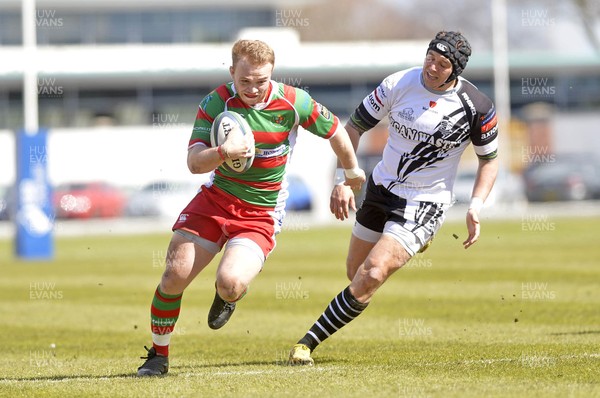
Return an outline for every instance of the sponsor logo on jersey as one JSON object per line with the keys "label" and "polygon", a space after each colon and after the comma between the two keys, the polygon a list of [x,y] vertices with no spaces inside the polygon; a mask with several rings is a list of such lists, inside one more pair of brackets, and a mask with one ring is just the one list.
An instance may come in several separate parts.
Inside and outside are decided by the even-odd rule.
{"label": "sponsor logo on jersey", "polygon": [[273,123],[280,125],[284,122],[285,119],[283,115],[279,114],[275,116],[274,115],[272,122],[273,120]]}
{"label": "sponsor logo on jersey", "polygon": [[368,97],[368,101],[371,108],[377,112],[381,112],[381,108],[378,102],[374,93],[370,93]]}
{"label": "sponsor logo on jersey", "polygon": [[390,114],[390,124],[398,133],[403,138],[409,140],[423,142],[434,146],[443,151],[447,151],[453,148],[460,146],[460,141],[454,141],[446,140],[442,137],[433,135],[423,131],[405,126],[405,125],[393,119]]}
{"label": "sponsor logo on jersey", "polygon": [[482,124],[486,124],[487,123],[492,119],[496,117],[495,107],[494,109],[493,105],[489,112],[485,115],[481,116],[480,119],[482,122]]}
{"label": "sponsor logo on jersey", "polygon": [[414,114],[414,110],[411,108],[406,108],[401,111],[397,114],[403,119],[409,121],[414,122],[415,118]]}
{"label": "sponsor logo on jersey", "polygon": [[443,132],[441,133],[447,132],[445,133],[451,132],[453,127],[453,123],[448,119],[447,118],[443,118],[440,123],[438,131]]}
{"label": "sponsor logo on jersey", "polygon": [[182,213],[184,214],[180,214],[178,221],[179,222],[186,222],[187,220],[188,214]]}
{"label": "sponsor logo on jersey", "polygon": [[330,120],[331,116],[331,112],[323,105],[319,103],[317,103],[318,111],[325,119]]}
{"label": "sponsor logo on jersey", "polygon": [[204,111],[206,111],[206,108],[208,104],[212,99],[212,95],[210,94],[204,98],[200,104],[200,108]]}
{"label": "sponsor logo on jersey", "polygon": [[433,108],[438,104],[434,101],[429,101],[429,107],[431,108]]}
{"label": "sponsor logo on jersey", "polygon": [[497,131],[497,126],[494,126],[490,131],[486,133],[482,133],[481,138],[483,140],[485,140],[496,135]]}
{"label": "sponsor logo on jersey", "polygon": [[376,90],[380,97],[381,96],[383,98],[387,98],[385,91],[381,85],[376,89]]}
{"label": "sponsor logo on jersey", "polygon": [[497,118],[495,114],[494,117],[486,123],[482,125],[481,129],[481,133],[484,134],[496,127],[497,123]]}
{"label": "sponsor logo on jersey", "polygon": [[462,96],[469,107],[472,114],[472,115],[476,115],[476,109],[472,101],[466,92],[464,92],[460,94]]}
{"label": "sponsor logo on jersey", "polygon": [[287,145],[281,145],[275,148],[266,149],[256,148],[255,153],[255,157],[260,158],[269,158],[271,157],[282,156],[285,152],[287,148]]}

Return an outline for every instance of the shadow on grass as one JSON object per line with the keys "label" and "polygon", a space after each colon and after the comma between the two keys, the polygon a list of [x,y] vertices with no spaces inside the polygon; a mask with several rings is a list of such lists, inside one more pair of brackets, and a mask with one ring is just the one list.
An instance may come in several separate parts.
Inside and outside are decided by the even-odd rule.
{"label": "shadow on grass", "polygon": [[134,372],[130,373],[123,374],[105,375],[64,375],[42,376],[20,377],[4,377],[0,378],[0,381],[14,381],[18,382],[37,381],[59,381],[85,379],[112,379],[133,378],[137,378]]}
{"label": "shadow on grass", "polygon": [[[288,368],[295,369],[302,368],[305,366],[292,366],[287,364],[287,361],[244,361],[242,362],[234,362],[212,363],[205,363],[194,365],[194,364],[175,366],[171,369],[182,370],[192,370],[200,368],[210,368],[214,369],[225,368],[233,368],[249,366],[275,366],[281,368]],[[317,364],[318,365],[333,363],[338,363],[341,361],[337,360],[324,358],[325,359],[318,359]]]}
{"label": "shadow on grass", "polygon": [[[57,381],[82,380],[89,379],[93,380],[112,379],[159,379],[163,377],[176,376],[180,373],[191,372],[195,370],[201,369],[224,370],[228,368],[237,368],[255,366],[260,366],[296,369],[311,368],[307,366],[291,366],[283,361],[247,361],[243,362],[237,362],[211,363],[182,365],[180,366],[176,365],[171,367],[169,373],[165,375],[156,377],[137,377],[136,372],[106,375],[62,375],[42,376],[20,377],[0,377],[0,382],[4,381],[13,382]],[[317,366],[332,363],[340,361],[325,358],[318,361]],[[248,371],[251,372],[257,372],[256,368]]]}

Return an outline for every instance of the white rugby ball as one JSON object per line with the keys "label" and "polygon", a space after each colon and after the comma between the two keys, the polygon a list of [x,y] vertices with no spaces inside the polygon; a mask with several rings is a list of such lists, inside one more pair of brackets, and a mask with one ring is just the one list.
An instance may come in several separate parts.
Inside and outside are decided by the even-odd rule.
{"label": "white rugby ball", "polygon": [[248,153],[252,155],[246,158],[228,159],[223,163],[224,167],[231,171],[238,173],[242,173],[250,169],[254,159],[255,154],[254,137],[252,130],[247,121],[238,113],[231,111],[224,111],[215,118],[211,128],[210,137],[212,146],[216,147],[224,143],[228,136],[234,129],[238,130],[249,139],[251,144]]}

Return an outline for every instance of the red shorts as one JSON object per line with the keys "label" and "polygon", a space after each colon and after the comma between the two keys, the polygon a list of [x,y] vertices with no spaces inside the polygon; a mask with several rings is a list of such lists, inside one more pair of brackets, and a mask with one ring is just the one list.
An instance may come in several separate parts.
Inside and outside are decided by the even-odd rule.
{"label": "red shorts", "polygon": [[214,186],[209,187],[203,186],[201,190],[184,209],[180,214],[172,230],[182,229],[216,244],[220,249],[230,238],[248,238],[260,246],[266,258],[275,246],[275,236],[280,230],[283,213],[278,220],[273,209],[253,206],[225,192]]}

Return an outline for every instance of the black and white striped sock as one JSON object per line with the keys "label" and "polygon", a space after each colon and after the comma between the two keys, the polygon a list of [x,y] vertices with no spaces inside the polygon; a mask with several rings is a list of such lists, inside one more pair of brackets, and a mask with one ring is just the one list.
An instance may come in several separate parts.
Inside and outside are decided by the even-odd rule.
{"label": "black and white striped sock", "polygon": [[334,333],[350,322],[359,315],[367,307],[368,303],[361,303],[352,295],[348,286],[334,298],[324,312],[306,334],[298,343],[307,345],[312,351],[322,342]]}

